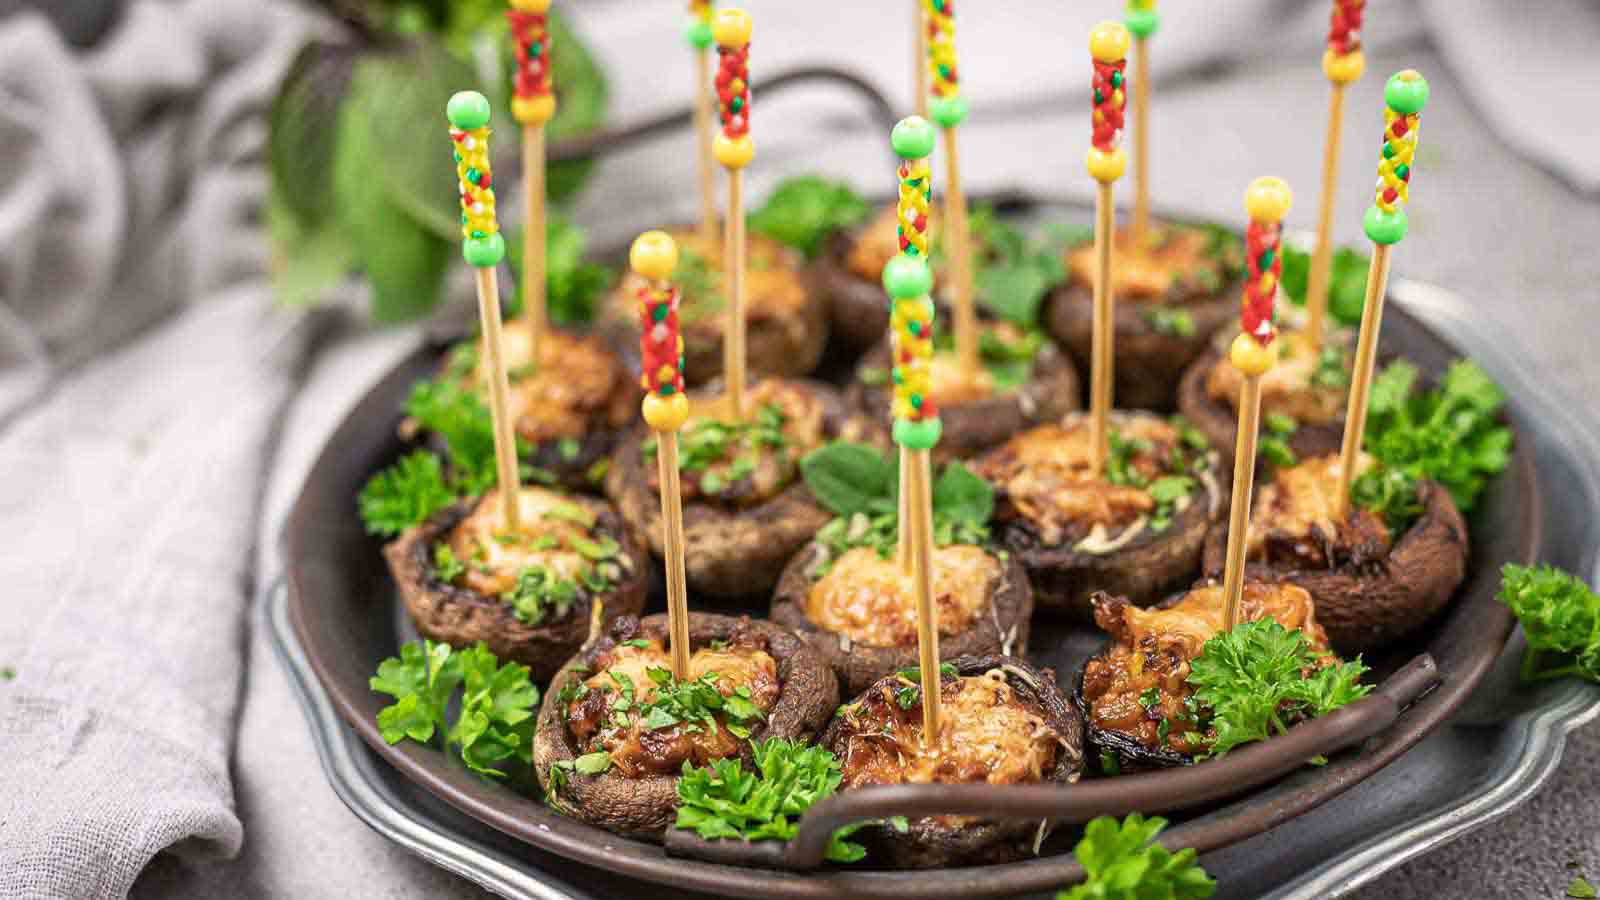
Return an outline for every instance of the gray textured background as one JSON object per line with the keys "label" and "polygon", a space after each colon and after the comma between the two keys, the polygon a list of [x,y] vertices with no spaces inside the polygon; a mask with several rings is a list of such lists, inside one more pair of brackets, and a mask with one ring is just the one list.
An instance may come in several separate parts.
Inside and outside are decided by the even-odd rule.
{"label": "gray textured background", "polygon": [[[1356,242],[1375,162],[1382,77],[1410,66],[1428,73],[1434,92],[1425,116],[1411,236],[1397,253],[1396,272],[1446,284],[1472,299],[1508,340],[1538,352],[1532,364],[1582,397],[1598,396],[1600,373],[1591,335],[1600,257],[1590,245],[1600,232],[1600,207],[1510,148],[1462,88],[1484,72],[1463,67],[1457,45],[1441,46],[1437,22],[1469,6],[1487,30],[1522,11],[1572,5],[1377,1],[1369,5],[1368,73],[1349,99],[1337,238]],[[1171,3],[1157,47],[1153,140],[1154,197],[1159,207],[1242,222],[1242,189],[1256,174],[1280,174],[1299,190],[1293,225],[1307,227],[1315,211],[1327,86],[1316,63],[1326,2]],[[388,844],[346,812],[324,781],[300,715],[261,633],[251,633],[231,770],[245,841],[237,859],[196,864],[160,855],[134,887],[137,896],[468,897],[482,892]],[[960,43],[974,115],[963,132],[967,182],[972,190],[1018,187],[1087,196],[1081,165],[1088,113],[1078,85],[1084,27],[1113,5],[1030,2],[965,6]],[[1575,734],[1562,769],[1543,793],[1507,818],[1384,877],[1359,895],[1365,900],[1442,897],[1558,897],[1570,877],[1569,862],[1600,877],[1595,792],[1600,730]],[[372,332],[345,318],[301,375],[270,464],[260,527],[273,536],[311,458],[360,391],[416,341],[415,331]],[[892,176],[884,139],[842,95],[823,93],[755,101],[754,127],[761,154],[750,172],[755,196],[783,174],[819,168],[871,190],[885,190]],[[893,97],[909,93],[908,41],[884,42],[875,35],[897,34],[905,3],[874,0],[844,15],[815,14],[826,5],[755,1],[757,76],[798,61],[834,61],[868,72]],[[611,68],[617,122],[687,97],[687,67],[677,39],[682,4],[589,0],[564,4]],[[693,209],[692,153],[685,135],[611,157],[574,212],[603,241],[624,239],[641,225],[686,216]],[[263,580],[280,569],[275,543],[265,540],[253,571]],[[1539,71],[1537,58],[1517,55],[1530,77],[1594,78],[1588,71]],[[1597,92],[1586,109],[1570,109],[1572,129],[1594,129]],[[1249,53],[1217,50],[1236,42]]]}

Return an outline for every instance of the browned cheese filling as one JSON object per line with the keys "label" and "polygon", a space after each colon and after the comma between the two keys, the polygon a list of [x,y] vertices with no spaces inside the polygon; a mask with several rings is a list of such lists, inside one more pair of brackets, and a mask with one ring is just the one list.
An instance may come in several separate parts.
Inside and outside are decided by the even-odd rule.
{"label": "browned cheese filling", "polygon": [[[707,241],[696,229],[668,229],[680,249],[680,262],[673,279],[681,292],[680,323],[685,344],[703,346],[720,339],[726,325],[728,296],[723,269],[725,265],[721,235]],[[762,235],[750,234],[746,245],[745,308],[747,326],[770,322],[792,328],[804,327],[803,311],[808,301],[808,293],[799,272],[797,255],[782,244]],[[626,274],[612,300],[615,314],[630,318],[636,317],[637,293],[644,281],[632,270]]]}
{"label": "browned cheese filling", "polygon": [[[882,559],[872,548],[858,547],[845,552],[810,589],[806,597],[806,616],[822,629],[848,637],[853,642],[872,647],[903,647],[917,644],[915,597],[911,574],[895,559]],[[962,634],[987,607],[1003,571],[997,559],[982,548],[969,545],[951,545],[934,549],[932,572],[932,589],[940,635]]]}
{"label": "browned cheese filling", "polygon": [[[996,486],[1019,516],[1033,526],[1043,543],[1052,545],[1081,540],[1098,528],[1107,533],[1123,530],[1154,510],[1157,504],[1148,491],[1133,484],[1119,484],[1093,472],[1089,418],[1073,414],[1061,424],[1036,427],[1018,435],[976,461],[974,472]],[[1124,438],[1144,441],[1127,459],[1126,468],[1146,484],[1168,473],[1166,468],[1180,434],[1168,422],[1149,416],[1115,416],[1111,424]]]}
{"label": "browned cheese filling", "polygon": [[[1199,284],[1207,292],[1221,288],[1225,277],[1224,261],[1211,250],[1211,237],[1201,229],[1177,227],[1155,226],[1146,243],[1138,244],[1126,229],[1118,229],[1114,238],[1112,262],[1112,291],[1118,302],[1128,301],[1135,303],[1164,300],[1176,290],[1181,291],[1189,283]],[[1092,242],[1074,247],[1067,252],[1066,260],[1071,281],[1087,287],[1093,284],[1095,265],[1095,251]]]}
{"label": "browned cheese filling", "polygon": [[[799,473],[799,460],[826,441],[823,399],[803,385],[767,377],[745,392],[746,416],[743,422],[732,423],[723,397],[692,399],[690,415],[679,434],[681,495],[685,501],[705,500],[739,508],[757,505],[779,494],[792,483]],[[645,467],[650,490],[659,493],[659,471],[652,458]]]}
{"label": "browned cheese filling", "polygon": [[[671,662],[661,640],[641,639],[643,647],[632,641],[617,646],[597,660],[597,671],[583,682],[583,688],[566,705],[566,724],[581,753],[607,751],[615,771],[627,777],[678,774],[686,761],[695,766],[738,755],[744,740],[733,733],[719,714],[714,730],[702,721],[685,721],[663,727],[647,727],[641,710],[657,697],[656,677],[670,670]],[[689,661],[690,682],[714,674],[718,692],[727,698],[746,688],[751,701],[763,714],[773,709],[780,691],[777,661],[767,653],[764,638],[739,630],[727,644],[695,650]]]}
{"label": "browned cheese filling", "polygon": [[446,538],[446,546],[464,570],[453,582],[485,596],[497,596],[513,590],[522,571],[541,568],[560,581],[577,582],[595,565],[603,539],[594,533],[595,521],[607,507],[601,500],[575,495],[568,495],[528,485],[518,492],[519,528],[514,533],[504,530],[500,491],[489,491]]}
{"label": "browned cheese filling", "polygon": [[[1090,724],[1130,736],[1149,750],[1171,750],[1191,755],[1205,750],[1207,735],[1197,731],[1195,717],[1186,702],[1194,691],[1186,683],[1191,661],[1199,655],[1206,641],[1221,632],[1225,613],[1221,586],[1192,589],[1180,602],[1167,609],[1141,609],[1121,599],[1100,595],[1095,602],[1095,621],[1115,641],[1107,652],[1090,659],[1084,671],[1083,695],[1088,704]],[[1312,599],[1305,590],[1292,584],[1245,584],[1239,609],[1242,622],[1273,618],[1289,630],[1300,629],[1315,650],[1328,651],[1327,635],[1316,620]]]}
{"label": "browned cheese filling", "polygon": [[[1277,469],[1272,482],[1259,488],[1254,499],[1247,551],[1249,559],[1304,569],[1326,569],[1346,564],[1361,565],[1387,556],[1392,540],[1384,521],[1371,510],[1350,504],[1348,514],[1341,520],[1334,520],[1341,463],[1338,454],[1305,460],[1295,466]],[[1371,465],[1371,458],[1364,455],[1358,460],[1358,475]]]}
{"label": "browned cheese filling", "polygon": [[[507,323],[502,334],[502,351],[511,390],[508,399],[508,409],[518,436],[535,443],[564,438],[578,438],[598,427],[617,429],[627,424],[637,412],[630,378],[620,360],[596,337],[575,335],[560,331],[548,331],[540,341],[539,358],[535,361],[533,335],[525,319]],[[472,376],[481,393],[487,394],[487,362],[482,353]]]}
{"label": "browned cheese filling", "polygon": [[923,740],[920,688],[905,678],[891,677],[879,681],[858,700],[842,708],[844,742],[840,752],[843,775],[841,789],[908,783],[965,783],[1016,784],[1042,781],[1055,766],[1064,742],[1035,703],[1019,694],[1000,668],[975,676],[947,676],[942,680],[939,740],[926,747]]}
{"label": "browned cheese filling", "polygon": [[[1301,425],[1325,424],[1338,421],[1346,412],[1347,387],[1343,386],[1326,386],[1312,383],[1318,367],[1318,354],[1300,331],[1281,334],[1279,362],[1260,377],[1262,415],[1286,415]],[[1208,395],[1214,399],[1229,404],[1237,412],[1243,376],[1235,367],[1220,360],[1207,375],[1206,387]]]}

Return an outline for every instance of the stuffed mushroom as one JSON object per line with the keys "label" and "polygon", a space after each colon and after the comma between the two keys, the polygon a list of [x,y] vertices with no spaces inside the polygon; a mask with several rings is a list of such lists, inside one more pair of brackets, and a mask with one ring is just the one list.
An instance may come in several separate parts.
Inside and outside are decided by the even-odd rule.
{"label": "stuffed mushroom", "polygon": [[535,773],[550,805],[564,814],[626,836],[659,841],[676,816],[678,778],[685,766],[700,766],[717,759],[739,757],[752,764],[750,741],[773,738],[810,742],[820,733],[838,704],[837,684],[827,666],[797,636],[768,622],[692,612],[687,623],[691,647],[688,681],[678,682],[671,676],[666,615],[617,619],[606,634],[588,646],[555,675],[538,713],[533,750]]}
{"label": "stuffed mushroom", "polygon": [[498,659],[526,664],[536,682],[550,677],[581,646],[590,633],[596,605],[602,621],[641,612],[647,595],[647,558],[642,544],[609,503],[589,497],[564,494],[538,487],[522,487],[518,495],[520,526],[513,534],[503,530],[500,492],[456,503],[406,531],[383,549],[402,601],[422,636],[461,647],[483,640]]}
{"label": "stuffed mushroom", "polygon": [[[1319,350],[1312,347],[1302,331],[1287,331],[1280,336],[1279,362],[1261,377],[1262,457],[1278,465],[1291,464],[1294,460],[1339,451],[1342,441],[1353,350],[1353,335],[1347,331],[1332,333]],[[1234,366],[1226,364],[1226,345],[1237,332],[1227,328],[1220,330],[1212,344],[1184,373],[1178,396],[1179,411],[1216,446],[1230,452],[1237,437],[1237,409],[1243,377]]]}
{"label": "stuffed mushroom", "polygon": [[[941,718],[939,739],[930,746],[923,740],[921,689],[914,673],[893,674],[879,680],[839,709],[819,742],[842,762],[841,790],[893,784],[1067,784],[1077,781],[1083,766],[1082,722],[1075,708],[1056,686],[1053,673],[1035,668],[1017,658],[995,655],[963,658],[941,665]],[[1048,823],[936,815],[912,820],[904,833],[890,826],[871,826],[856,834],[874,859],[902,869],[1007,862],[1032,856]]]}
{"label": "stuffed mushroom", "polygon": [[1112,412],[1109,454],[1102,473],[1093,472],[1088,416],[1072,413],[1059,424],[1041,426],[1020,434],[977,459],[971,468],[996,488],[996,541],[1022,562],[1035,588],[1035,606],[1089,617],[1089,595],[1102,590],[1129,597],[1134,603],[1146,606],[1194,579],[1206,531],[1220,514],[1228,482],[1217,454],[1196,430],[1147,413]]}
{"label": "stuffed mushroom", "polygon": [[[1040,332],[1027,330],[1008,322],[985,321],[980,325],[980,367],[973,378],[963,373],[947,330],[936,333],[936,349],[930,363],[931,394],[940,411],[944,431],[936,452],[940,459],[967,458],[997,445],[1018,432],[1040,424],[1057,421],[1079,407],[1079,384],[1075,368],[1067,357]],[[889,418],[892,362],[888,345],[881,343],[861,359],[847,397],[852,407],[885,421]]]}
{"label": "stuffed mushroom", "polygon": [[[1156,223],[1142,245],[1136,245],[1127,230],[1118,230],[1113,247],[1112,293],[1116,303],[1114,317],[1116,367],[1114,393],[1118,406],[1169,411],[1175,408],[1179,382],[1185,369],[1205,350],[1211,335],[1237,315],[1238,282],[1243,270],[1243,244],[1236,235],[1217,227]],[[1094,245],[1083,243],[1067,252],[1068,280],[1049,296],[1047,317],[1049,329],[1081,368],[1089,367],[1092,348]]]}
{"label": "stuffed mushroom", "polygon": [[[1335,518],[1340,461],[1337,455],[1313,458],[1275,471],[1272,480],[1255,491],[1246,550],[1247,578],[1264,581],[1284,581],[1303,587],[1315,601],[1318,617],[1334,646],[1344,653],[1374,649],[1411,633],[1439,612],[1450,600],[1465,577],[1469,547],[1467,527],[1448,490],[1432,480],[1415,480],[1363,457],[1346,516],[1341,520]],[[1225,523],[1213,528],[1206,541],[1204,564],[1207,575],[1221,576],[1228,534]]]}
{"label": "stuffed mushroom", "polygon": [[[816,368],[829,334],[825,301],[814,288],[812,274],[798,253],[764,235],[748,236],[746,279],[746,358],[750,373],[778,376],[804,376]],[[724,336],[728,318],[722,241],[707,241],[693,228],[667,229],[678,245],[679,261],[673,277],[681,293],[679,321],[684,348],[684,375],[690,385],[704,385],[722,374]],[[630,270],[603,306],[601,329],[637,368],[638,326],[637,297],[642,277]]]}
{"label": "stuffed mushroom", "polygon": [[[910,573],[893,555],[869,546],[835,547],[821,540],[811,543],[790,562],[779,581],[770,612],[772,621],[796,631],[832,668],[846,694],[859,693],[880,677],[919,663],[914,593]],[[1026,650],[1033,595],[1024,570],[1015,557],[976,544],[948,543],[935,548],[932,561],[932,587],[939,628],[941,658],[1000,655],[1021,657]]]}
{"label": "stuffed mushroom", "polygon": [[[831,307],[832,333],[835,339],[857,350],[869,347],[881,341],[888,327],[888,298],[882,286],[881,275],[884,265],[900,252],[897,207],[892,203],[867,222],[854,228],[837,232],[826,240],[817,267],[818,284],[829,299]],[[936,213],[929,211],[929,227],[932,235]]]}
{"label": "stuffed mushroom", "polygon": [[[691,396],[691,413],[679,436],[687,583],[690,589],[706,596],[728,599],[769,596],[785,564],[832,516],[817,503],[799,476],[799,462],[805,455],[833,438],[855,436],[870,426],[850,417],[836,392],[816,382],[767,378],[752,385],[746,394],[747,414],[741,422],[729,421],[720,394],[704,393]],[[655,554],[663,553],[658,471],[653,436],[641,425],[620,443],[607,476],[606,491],[627,521],[646,535]]]}
{"label": "stuffed mushroom", "polygon": [[[1197,587],[1146,610],[1103,592],[1093,598],[1095,623],[1112,637],[1107,647],[1086,662],[1073,698],[1084,719],[1089,755],[1103,773],[1110,774],[1189,764],[1215,740],[1215,731],[1190,702],[1195,690],[1187,681],[1191,662],[1199,656],[1206,642],[1222,632],[1224,617],[1223,589],[1216,584]],[[1335,662],[1309,593],[1293,584],[1245,583],[1239,606],[1240,621],[1274,619],[1286,629],[1302,631],[1311,647],[1328,664]]]}

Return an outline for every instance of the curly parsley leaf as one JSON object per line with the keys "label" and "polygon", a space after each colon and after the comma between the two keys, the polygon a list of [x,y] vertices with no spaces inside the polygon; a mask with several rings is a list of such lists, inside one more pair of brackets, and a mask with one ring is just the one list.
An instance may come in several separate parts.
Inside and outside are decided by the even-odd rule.
{"label": "curly parsley leaf", "polygon": [[[539,691],[529,678],[529,667],[513,663],[500,664],[484,643],[457,652],[448,644],[426,641],[401,645],[399,657],[385,659],[369,682],[371,690],[397,698],[395,703],[379,711],[378,722],[382,738],[391,745],[405,739],[431,744],[436,735],[443,735],[446,745],[459,747],[465,765],[484,776],[505,777],[499,766],[507,762],[531,763],[531,740]],[[459,715],[454,722],[447,721],[447,707],[458,686],[464,689]]]}
{"label": "curly parsley leaf", "polygon": [[[816,802],[836,792],[842,778],[839,760],[827,749],[782,739],[769,739],[751,743],[756,770],[746,772],[740,758],[720,759],[698,769],[685,762],[677,787],[680,802],[674,827],[694,831],[703,839],[789,840],[798,833],[798,818]],[[861,828],[877,822],[861,822],[838,829],[830,839],[825,858],[837,862],[853,862],[865,857],[865,847],[846,839]],[[903,831],[907,826],[902,818],[893,825]]]}
{"label": "curly parsley leaf", "polygon": [[456,494],[447,483],[440,461],[430,453],[418,450],[401,458],[396,464],[375,474],[363,487],[358,498],[358,507],[367,533],[382,536],[394,536],[427,519],[456,500]]}
{"label": "curly parsley leaf", "polygon": [[1370,510],[1379,516],[1393,534],[1404,533],[1421,515],[1423,510],[1418,493],[1419,487],[1416,479],[1404,471],[1387,467],[1380,463],[1363,472],[1352,483],[1351,499],[1357,506]]}
{"label": "curly parsley leaf", "polygon": [[496,482],[496,473],[492,417],[482,398],[463,382],[442,379],[421,381],[414,386],[405,404],[405,411],[422,429],[437,433],[446,443],[453,478],[459,491],[466,494],[480,494]]}
{"label": "curly parsley leaf", "polygon": [[826,238],[836,231],[856,225],[868,216],[871,207],[848,184],[814,175],[805,175],[788,178],[780,182],[763,205],[748,216],[748,228],[802,252],[808,259],[816,256]]}
{"label": "curly parsley leaf", "polygon": [[1470,512],[1489,477],[1503,470],[1509,462],[1513,433],[1497,419],[1506,399],[1502,390],[1473,361],[1462,359],[1451,364],[1436,389],[1415,393],[1418,374],[1415,367],[1402,361],[1390,365],[1374,380],[1364,446],[1382,465],[1401,471],[1415,480],[1431,479],[1445,486],[1462,512]]}
{"label": "curly parsley leaf", "polygon": [[1600,598],[1577,577],[1550,566],[1530,567],[1507,563],[1502,570],[1502,584],[1498,597],[1517,617],[1522,625],[1528,646],[1522,664],[1523,679],[1530,682],[1572,676],[1600,682]]}
{"label": "curly parsley leaf", "polygon": [[1242,622],[1231,631],[1210,638],[1192,663],[1187,683],[1195,688],[1194,701],[1203,721],[1208,721],[1215,734],[1208,748],[1208,757],[1220,756],[1239,745],[1283,733],[1294,723],[1326,714],[1366,695],[1372,688],[1359,682],[1367,667],[1359,660],[1323,665],[1324,652],[1314,649],[1302,631],[1286,629],[1273,619]]}
{"label": "curly parsley leaf", "polygon": [[1057,900],[1203,900],[1212,896],[1217,885],[1197,863],[1192,847],[1173,853],[1153,841],[1168,823],[1161,817],[1144,818],[1140,813],[1132,813],[1121,823],[1110,816],[1101,816],[1085,825],[1084,836],[1074,848],[1075,857],[1086,873],[1085,882],[1057,894]]}
{"label": "curly parsley leaf", "polygon": [[[1366,282],[1371,260],[1368,256],[1348,248],[1340,248],[1334,252],[1330,265],[1328,296],[1328,310],[1334,320],[1345,325],[1355,325],[1360,322],[1364,305]],[[1309,272],[1310,254],[1290,246],[1284,246],[1280,284],[1293,303],[1303,306],[1305,302]]]}

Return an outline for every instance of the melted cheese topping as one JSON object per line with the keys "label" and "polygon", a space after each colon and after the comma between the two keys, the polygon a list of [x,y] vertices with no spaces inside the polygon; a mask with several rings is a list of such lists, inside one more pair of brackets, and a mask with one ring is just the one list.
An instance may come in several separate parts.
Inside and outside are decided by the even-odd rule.
{"label": "melted cheese topping", "polygon": [[[1146,243],[1136,246],[1127,229],[1118,229],[1114,238],[1112,262],[1112,290],[1118,301],[1126,300],[1136,302],[1163,299],[1184,281],[1208,277],[1220,288],[1224,277],[1223,262],[1209,253],[1210,236],[1200,229],[1157,225]],[[1094,282],[1095,252],[1091,242],[1069,249],[1066,260],[1071,279],[1077,284],[1088,286]]]}
{"label": "melted cheese topping", "polygon": [[[973,471],[1002,489],[1012,506],[1037,528],[1045,544],[1060,544],[1070,536],[1086,534],[1096,526],[1112,529],[1122,528],[1154,510],[1156,504],[1146,490],[1129,485],[1115,485],[1092,475],[1089,418],[1075,413],[1058,425],[1041,426],[1022,433],[977,461]],[[1175,427],[1151,415],[1113,414],[1112,425],[1126,438],[1139,438],[1149,442],[1151,450],[1135,453],[1129,463],[1149,481],[1161,476],[1171,446],[1179,439]]]}
{"label": "melted cheese topping", "polygon": [[[528,486],[519,491],[520,530],[512,535],[502,530],[500,491],[489,491],[446,538],[452,553],[467,567],[458,582],[467,588],[485,596],[495,596],[513,589],[522,568],[543,567],[564,580],[576,580],[591,564],[573,548],[575,539],[594,541],[593,523],[607,505],[596,499]],[[572,519],[586,519],[588,526]]]}
{"label": "melted cheese topping", "polygon": [[[1303,333],[1289,332],[1280,336],[1280,362],[1261,377],[1261,410],[1264,415],[1278,414],[1291,417],[1301,425],[1337,422],[1346,412],[1346,387],[1313,386],[1311,379],[1317,367],[1317,353],[1313,352]],[[1219,360],[1207,376],[1206,387],[1208,395],[1231,406],[1237,415],[1243,376],[1234,366]]]}
{"label": "melted cheese topping", "polygon": [[894,695],[909,684],[895,677],[882,680],[842,712],[847,730],[841,757],[844,789],[874,785],[912,783],[969,783],[1012,784],[1042,781],[1055,764],[1065,740],[1053,730],[1041,712],[1018,696],[1002,670],[994,669],[982,675],[945,679],[942,684],[940,732],[932,747],[923,744],[921,700],[904,709]]}
{"label": "melted cheese topping", "polygon": [[[1187,682],[1191,661],[1199,655],[1205,643],[1222,631],[1225,613],[1221,586],[1195,588],[1168,609],[1140,609],[1117,597],[1096,602],[1095,621],[1117,641],[1105,654],[1093,657],[1085,667],[1083,694],[1089,706],[1089,721],[1098,727],[1128,735],[1150,750],[1168,749],[1191,754],[1204,750],[1205,739],[1192,740],[1197,725],[1186,702],[1194,692]],[[1242,622],[1273,618],[1289,630],[1302,630],[1314,649],[1327,651],[1327,636],[1315,617],[1315,608],[1309,593],[1294,584],[1246,583],[1239,602]]]}
{"label": "melted cheese topping", "polygon": [[[868,224],[859,231],[846,259],[846,266],[854,276],[877,284],[880,280],[883,268],[891,258],[900,252],[898,241],[898,213],[895,203],[883,208]],[[929,238],[933,239],[937,235],[938,215],[930,208],[929,219]]]}
{"label": "melted cheese topping", "polygon": [[930,384],[928,393],[937,405],[943,407],[952,407],[987,399],[995,394],[994,376],[981,363],[971,377],[963,370],[955,351],[935,352],[930,360],[929,369]]}
{"label": "melted cheese topping", "polygon": [[[518,436],[535,443],[567,437],[581,437],[595,426],[618,428],[628,423],[635,410],[630,379],[619,359],[608,350],[599,338],[552,330],[540,341],[538,365],[534,365],[534,340],[527,321],[520,318],[507,323],[502,334],[502,352],[510,380],[509,410]],[[487,360],[482,353],[473,380],[486,394]]]}
{"label": "melted cheese topping", "polygon": [[[873,548],[855,547],[835,561],[830,571],[813,585],[806,596],[806,617],[825,630],[846,636],[856,643],[874,647],[911,646],[917,642],[915,595],[911,575],[894,559],[881,559]],[[1003,574],[999,562],[982,548],[969,545],[953,545],[934,549],[932,587],[940,635],[962,634],[990,603],[994,586]]]}
{"label": "melted cheese topping", "polygon": [[[1330,537],[1338,534],[1342,527],[1334,519],[1342,462],[1337,454],[1305,460],[1295,466],[1277,469],[1272,482],[1258,489],[1252,508],[1252,525],[1247,546],[1253,555],[1259,554],[1269,533],[1295,538],[1310,537],[1314,532]],[[1372,466],[1373,458],[1363,452],[1357,459],[1357,476]]]}
{"label": "melted cheese topping", "polygon": [[[683,500],[706,498],[741,507],[757,504],[777,495],[797,477],[799,460],[825,442],[825,411],[821,397],[801,385],[774,378],[765,378],[746,391],[746,407],[749,415],[769,404],[778,406],[784,417],[781,429],[786,444],[780,448],[763,444],[751,447],[742,441],[727,441],[722,457],[701,469],[685,470],[680,474]],[[727,422],[728,413],[725,396],[691,398],[690,415],[679,435],[687,435],[701,422]],[[739,479],[731,477],[735,463],[742,459],[752,460],[755,467]],[[646,477],[651,490],[659,493],[659,472],[656,466],[648,465]],[[703,491],[702,484],[708,475],[714,475],[726,486],[715,492]],[[680,436],[680,454],[685,439]]]}
{"label": "melted cheese topping", "polygon": [[[670,670],[670,658],[659,640],[649,640],[647,646],[618,645],[602,659],[603,668],[585,680],[586,692],[568,703],[566,713],[568,728],[585,751],[606,750],[616,771],[627,777],[655,774],[677,774],[686,761],[699,767],[713,760],[739,755],[743,741],[720,724],[714,731],[699,723],[682,723],[654,729],[642,728],[639,708],[655,698],[658,691],[649,669]],[[780,691],[777,661],[764,650],[736,643],[724,649],[701,648],[691,655],[689,669],[691,681],[714,672],[718,691],[726,697],[748,688],[751,702],[765,714],[775,705]],[[624,698],[618,682],[632,682],[632,707],[612,712]]]}

